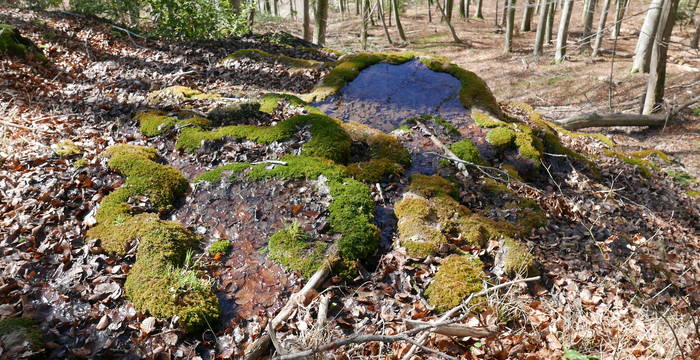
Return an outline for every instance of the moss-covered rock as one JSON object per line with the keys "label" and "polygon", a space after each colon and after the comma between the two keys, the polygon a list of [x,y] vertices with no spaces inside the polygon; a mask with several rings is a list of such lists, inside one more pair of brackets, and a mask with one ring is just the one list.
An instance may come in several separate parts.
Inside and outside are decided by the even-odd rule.
{"label": "moss-covered rock", "polygon": [[275,141],[280,141],[290,138],[303,127],[308,126],[311,134],[311,139],[303,145],[303,155],[314,157],[323,157],[341,163],[347,162],[350,150],[351,141],[349,136],[343,129],[339,121],[323,115],[312,114],[314,115],[298,115],[272,126],[235,125],[222,127],[209,131],[193,128],[183,129],[176,143],[176,148],[188,152],[194,152],[206,141],[212,141],[227,138],[234,138],[247,139],[258,143],[269,144]]}
{"label": "moss-covered rock", "polygon": [[71,140],[63,140],[55,144],[51,145],[51,148],[55,154],[61,157],[68,157],[81,154],[83,150]]}
{"label": "moss-covered rock", "polygon": [[[471,256],[451,255],[441,264],[436,274],[431,283],[425,291],[425,295],[431,305],[435,306],[437,311],[444,312],[458,305],[470,295],[483,290],[483,283],[485,279],[482,262],[478,258]],[[472,301],[480,303],[483,299],[476,298]]]}
{"label": "moss-covered rock", "polygon": [[410,179],[410,183],[408,190],[419,195],[426,197],[430,197],[442,195],[447,195],[458,200],[459,196],[459,190],[456,184],[440,176],[431,176],[420,174],[413,174]]}
{"label": "moss-covered rock", "polygon": [[464,139],[454,143],[450,145],[450,149],[456,156],[462,160],[470,162],[479,165],[487,165],[485,161],[481,157],[480,152],[472,141],[468,139]]}
{"label": "moss-covered rock", "polygon": [[28,59],[36,59],[46,61],[47,59],[38,47],[30,40],[22,36],[16,28],[12,26],[4,24],[0,24],[0,54]]}
{"label": "moss-covered rock", "polygon": [[23,317],[13,317],[0,320],[0,343],[5,351],[20,347],[31,352],[39,351],[44,346],[44,337],[37,324],[34,320]]}
{"label": "moss-covered rock", "polygon": [[175,117],[165,115],[162,111],[153,110],[149,110],[138,113],[134,118],[138,123],[140,130],[145,136],[150,137],[161,135],[175,128],[193,127],[198,128],[206,128],[212,126],[212,122],[206,118],[195,116],[184,119],[179,119]]}
{"label": "moss-covered rock", "polygon": [[357,122],[342,123],[343,129],[347,132],[353,142],[365,144],[369,149],[367,156],[370,160],[348,164],[347,170],[351,177],[364,182],[375,183],[391,175],[401,175],[405,167],[410,164],[410,156],[408,152],[401,144],[395,136],[391,135]]}
{"label": "moss-covered rock", "polygon": [[256,118],[261,110],[261,104],[257,102],[249,101],[233,104],[228,104],[224,106],[216,107],[207,113],[207,118],[216,126],[240,124],[242,120]]}
{"label": "moss-covered rock", "polygon": [[214,183],[219,181],[223,178],[224,174],[228,174],[228,178],[231,180],[236,180],[236,174],[245,170],[251,167],[251,164],[247,163],[233,163],[221,166],[203,173],[193,180],[194,183],[197,183],[205,181],[207,182]]}
{"label": "moss-covered rock", "polygon": [[[180,323],[189,331],[198,331],[219,317],[218,301],[209,283],[200,280],[190,272],[176,271],[183,265],[188,252],[196,250],[199,238],[181,224],[162,220],[154,213],[144,213],[142,208],[131,207],[130,199],[148,203],[154,211],[162,213],[171,210],[176,199],[189,189],[188,182],[180,172],[171,167],[156,163],[157,153],[153,148],[123,144],[111,147],[102,154],[109,159],[108,166],[126,177],[124,185],[103,199],[95,216],[98,224],[88,231],[88,238],[100,239],[105,250],[116,253],[124,253],[131,240],[139,240],[136,262],[130,271],[125,284],[125,295],[133,302],[136,309],[160,317],[178,316]],[[188,282],[198,285],[192,288],[179,286],[184,276],[191,278]]]}
{"label": "moss-covered rock", "polygon": [[325,243],[313,242],[306,233],[302,231],[298,224],[294,223],[287,226],[270,237],[268,240],[267,252],[269,257],[283,265],[287,269],[299,271],[304,278],[309,278],[318,268],[322,264],[327,246]]}
{"label": "moss-covered rock", "polygon": [[517,274],[524,275],[535,275],[537,271],[535,259],[526,246],[520,242],[509,237],[505,237],[501,242],[501,246],[495,257],[494,273],[498,275],[506,274],[512,276]]}
{"label": "moss-covered rock", "polygon": [[222,97],[218,94],[205,93],[197,89],[190,88],[185,86],[175,85],[151,92],[148,96],[148,100],[152,103],[157,103],[165,101],[181,100],[199,100],[219,98]]}
{"label": "moss-covered rock", "polygon": [[231,243],[227,240],[220,240],[216,241],[210,245],[208,251],[211,256],[214,256],[218,254],[223,255],[227,255],[231,247]]}
{"label": "moss-covered rock", "polygon": [[512,143],[515,138],[515,132],[511,129],[507,127],[497,127],[492,129],[487,133],[486,140],[491,144],[498,147],[504,147],[508,146]]}
{"label": "moss-covered rock", "polygon": [[287,94],[280,94],[270,93],[272,94],[267,94],[261,97],[259,101],[260,105],[260,111],[266,113],[270,114],[278,108],[283,101],[295,107],[303,109],[310,114],[324,114],[319,109],[310,105],[305,101],[295,95]]}

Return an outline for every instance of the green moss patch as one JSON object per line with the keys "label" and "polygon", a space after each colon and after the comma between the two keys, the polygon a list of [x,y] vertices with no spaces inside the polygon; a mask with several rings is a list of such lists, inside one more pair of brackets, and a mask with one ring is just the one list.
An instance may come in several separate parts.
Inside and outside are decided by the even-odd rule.
{"label": "green moss patch", "polygon": [[230,180],[236,180],[236,174],[243,171],[247,169],[251,166],[249,163],[233,163],[231,164],[227,164],[208,171],[200,175],[192,181],[195,183],[206,181],[212,183],[220,181],[226,173],[230,174],[229,177]]}
{"label": "green moss patch", "polygon": [[309,278],[318,268],[322,264],[327,246],[325,243],[314,242],[306,233],[302,231],[298,223],[294,223],[287,226],[273,235],[268,240],[267,252],[269,257],[283,265],[287,269],[299,271],[304,278]]}
{"label": "green moss patch", "polygon": [[260,98],[260,111],[270,114],[277,109],[280,105],[282,101],[284,101],[295,107],[304,109],[310,114],[323,114],[319,109],[310,105],[305,101],[298,97],[294,95],[288,94],[266,94]]}
{"label": "green moss patch", "polygon": [[410,155],[407,150],[403,147],[396,137],[365,125],[356,122],[342,123],[343,129],[347,132],[353,142],[366,144],[369,148],[369,153],[367,154],[370,160],[366,161],[349,164],[347,170],[351,177],[364,182],[375,183],[391,175],[401,175],[405,167],[410,165]]}
{"label": "green moss patch", "polygon": [[430,176],[419,174],[413,174],[410,179],[410,183],[408,190],[424,197],[430,197],[442,195],[447,195],[456,199],[459,199],[459,190],[456,184],[440,176]]}
{"label": "green moss patch", "polygon": [[480,112],[473,112],[471,115],[472,118],[479,127],[486,128],[492,128],[501,126],[505,126],[507,123],[504,121],[499,120],[487,114]]}
{"label": "green moss patch", "polygon": [[177,100],[198,100],[220,98],[220,94],[211,94],[205,93],[199,90],[179,85],[175,85],[159,90],[151,92],[148,96],[148,100],[153,103],[156,103],[164,101]]}
{"label": "green moss patch", "polygon": [[486,140],[491,144],[498,147],[507,147],[512,143],[515,138],[515,133],[512,129],[505,127],[497,127],[492,129],[487,133]]}
{"label": "green moss patch", "polygon": [[525,245],[518,241],[508,237],[506,237],[502,242],[500,251],[497,257],[496,261],[502,268],[504,274],[513,275],[517,274],[526,275],[534,275],[537,271],[534,257],[530,252]]}
{"label": "green moss patch", "polygon": [[25,58],[38,59],[43,61],[47,61],[47,59],[38,47],[30,40],[22,36],[16,28],[12,26],[4,24],[0,24],[0,54],[17,57]]}
{"label": "green moss patch", "polygon": [[149,110],[138,113],[134,118],[138,123],[140,130],[146,137],[152,137],[161,135],[175,128],[190,127],[204,128],[212,126],[212,122],[205,118],[195,116],[182,120],[175,117],[167,116],[163,112],[155,110]]}
{"label": "green moss patch", "polygon": [[344,164],[348,158],[351,142],[350,138],[337,120],[321,115],[312,115],[297,115],[276,125],[267,127],[247,125],[226,126],[209,131],[193,128],[183,129],[176,143],[176,148],[188,152],[194,152],[201,146],[204,141],[212,141],[227,138],[238,138],[250,140],[259,143],[266,144],[287,139],[291,137],[300,129],[305,126],[309,127],[312,139],[303,145],[303,155],[327,158]]}
{"label": "green moss patch", "polygon": [[278,63],[297,69],[315,69],[323,67],[325,63],[313,60],[300,59],[283,55],[276,55],[257,49],[241,49],[226,57],[222,61],[227,61],[245,58],[272,63]]}
{"label": "green moss patch", "polygon": [[479,165],[487,165],[485,161],[482,159],[478,149],[472,141],[468,139],[464,139],[454,143],[450,145],[450,149],[456,156],[462,160],[470,162]]}
{"label": "green moss patch", "polygon": [[138,213],[142,210],[130,207],[129,200],[134,199],[149,203],[154,211],[164,213],[171,210],[176,199],[189,189],[188,182],[180,172],[171,167],[156,163],[157,155],[155,149],[131,145],[116,145],[102,153],[109,159],[108,166],[126,177],[124,185],[103,199],[95,216],[98,224],[88,231],[88,238],[100,239],[105,250],[123,255],[131,240],[138,240],[137,259],[126,280],[125,289],[126,296],[133,302],[136,309],[160,317],[178,316],[180,323],[189,331],[198,331],[219,317],[218,301],[208,282],[193,288],[183,288],[179,285],[185,272],[194,281],[198,281],[192,272],[174,271],[182,266],[189,252],[196,250],[199,238],[181,224],[162,220],[155,213]]}
{"label": "green moss patch", "polygon": [[13,317],[0,320],[0,342],[4,347],[5,351],[18,347],[26,347],[27,350],[34,351],[40,350],[44,344],[44,337],[35,321],[31,319],[23,317]]}
{"label": "green moss patch", "polygon": [[64,140],[52,145],[51,144],[51,148],[55,154],[61,157],[68,157],[81,154],[83,150],[71,140]]}
{"label": "green moss patch", "polygon": [[227,255],[231,247],[231,243],[229,241],[225,240],[220,240],[215,242],[210,245],[208,251],[211,256],[213,256],[219,254],[223,255]]}
{"label": "green moss patch", "polygon": [[[431,283],[425,291],[425,295],[431,305],[435,306],[437,311],[441,312],[445,312],[458,305],[471,294],[478,292],[483,290],[483,283],[485,276],[482,263],[478,258],[471,256],[451,255],[441,264]],[[484,300],[478,298],[473,301],[478,302]]]}
{"label": "green moss patch", "polygon": [[250,101],[245,102],[230,104],[213,109],[207,113],[207,117],[213,124],[217,125],[227,124],[225,125],[234,124],[238,124],[242,121],[247,119],[256,118],[259,114],[261,107],[261,103]]}

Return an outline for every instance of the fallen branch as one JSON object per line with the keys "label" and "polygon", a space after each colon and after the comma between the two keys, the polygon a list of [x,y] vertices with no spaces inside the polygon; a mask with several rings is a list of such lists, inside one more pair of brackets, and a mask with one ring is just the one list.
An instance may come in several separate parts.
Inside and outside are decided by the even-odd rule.
{"label": "fallen branch", "polygon": [[[299,303],[304,301],[312,291],[320,286],[330,274],[333,264],[329,262],[324,262],[299,292],[293,294],[281,310],[269,323],[270,328],[275,329],[290,317],[293,311]],[[271,343],[271,338],[269,333],[265,333],[246,349],[243,360],[255,360],[262,356],[268,349]]]}
{"label": "fallen branch", "polygon": [[457,167],[463,174],[467,178],[469,177],[469,173],[464,165],[458,157],[445,145],[420,121],[416,121],[416,123],[423,132],[429,136],[431,140],[436,146],[444,151],[446,155],[450,160],[454,160],[458,162]]}
{"label": "fallen branch", "polygon": [[404,322],[408,328],[414,328],[427,325],[434,326],[430,331],[441,335],[462,337],[483,338],[487,338],[495,335],[498,330],[496,326],[479,327],[475,327],[457,324],[434,325],[428,322],[406,319]]}
{"label": "fallen branch", "polygon": [[259,161],[251,163],[251,165],[255,165],[267,163],[276,165],[280,165],[284,166],[288,165],[288,163],[284,161],[274,160],[261,160],[263,161]]}
{"label": "fallen branch", "polygon": [[649,115],[616,113],[608,114],[602,114],[594,112],[576,115],[563,120],[555,121],[555,123],[568,130],[576,130],[584,128],[595,127],[626,126],[650,126],[657,127],[664,126],[669,118],[684,109],[700,101],[700,96],[696,96],[688,101],[672,109],[665,113],[661,113]]}

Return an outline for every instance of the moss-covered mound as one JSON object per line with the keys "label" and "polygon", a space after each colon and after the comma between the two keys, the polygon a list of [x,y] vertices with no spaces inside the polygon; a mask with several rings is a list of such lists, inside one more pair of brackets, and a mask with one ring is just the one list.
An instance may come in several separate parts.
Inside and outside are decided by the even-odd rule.
{"label": "moss-covered mound", "polygon": [[0,346],[6,351],[19,347],[31,352],[35,352],[41,349],[44,344],[44,338],[36,322],[32,319],[21,317],[13,317],[0,320]]}
{"label": "moss-covered mound", "polygon": [[370,257],[379,246],[379,229],[373,224],[375,205],[370,189],[362,183],[349,177],[345,167],[325,158],[287,155],[279,159],[287,164],[270,167],[265,164],[252,165],[246,164],[228,164],[221,167],[201,175],[198,179],[218,181],[227,172],[236,173],[236,179],[259,181],[279,179],[318,180],[329,189],[329,194],[332,198],[328,211],[328,218],[331,232],[340,235],[331,249],[315,243],[305,234],[301,234],[299,229],[287,227],[269,239],[269,255],[289,269],[299,271],[305,276],[316,270],[323,257],[328,258],[339,257],[344,267],[342,271],[346,270],[353,262]]}
{"label": "moss-covered mound", "polygon": [[226,57],[221,61],[223,62],[245,58],[246,58],[269,63],[279,63],[290,67],[295,70],[312,69],[317,69],[322,67],[326,64],[319,61],[295,58],[283,55],[276,55],[257,49],[241,49]]}
{"label": "moss-covered mound", "polygon": [[[198,279],[194,269],[182,269],[188,254],[197,249],[199,238],[181,224],[161,220],[157,214],[170,211],[176,199],[189,189],[189,184],[178,170],[155,162],[157,155],[155,149],[131,145],[116,145],[106,150],[103,155],[109,159],[108,167],[126,177],[124,185],[103,199],[95,216],[98,224],[88,231],[88,238],[101,239],[104,250],[123,255],[131,241],[139,240],[136,262],[129,272],[125,286],[125,294],[134,304],[137,310],[161,317],[178,316],[180,322],[188,331],[199,331],[219,316],[218,301],[209,283]],[[144,204],[157,213],[144,212],[143,206],[132,206],[134,200]]]}
{"label": "moss-covered mound", "polygon": [[[477,258],[473,256],[451,255],[441,264],[437,273],[428,287],[425,292],[428,302],[435,307],[440,312],[444,312],[458,305],[466,298],[472,294],[483,290],[483,283],[485,276],[482,262]],[[476,303],[484,299],[473,299]]]}
{"label": "moss-covered mound", "polygon": [[137,114],[134,119],[138,122],[140,130],[145,136],[151,137],[161,135],[175,128],[190,127],[210,127],[212,124],[210,120],[200,117],[191,117],[187,119],[181,120],[175,117],[167,116],[163,112],[155,110],[149,110]]}
{"label": "moss-covered mound", "polygon": [[354,178],[361,181],[371,183],[375,183],[391,175],[401,175],[406,167],[410,165],[410,154],[401,144],[395,136],[387,134],[381,131],[356,122],[342,123],[343,128],[349,135],[353,143],[359,143],[366,147],[367,153],[365,154],[368,160],[349,164],[347,168],[348,173]]}
{"label": "moss-covered mound", "polygon": [[150,103],[158,103],[168,101],[200,100],[219,98],[220,94],[215,94],[205,93],[197,89],[190,88],[185,86],[175,85],[152,92],[147,96]]}
{"label": "moss-covered mound", "polygon": [[264,144],[269,144],[276,141],[281,141],[292,137],[304,127],[308,127],[312,138],[303,145],[303,156],[321,157],[342,163],[347,162],[350,150],[351,139],[343,129],[339,121],[323,115],[311,114],[309,115],[298,115],[270,127],[247,125],[237,125],[222,127],[208,131],[198,128],[189,128],[183,129],[176,143],[176,148],[188,152],[194,152],[201,146],[204,141],[210,141],[228,138],[241,138]]}
{"label": "moss-covered mound", "polygon": [[47,60],[46,58],[39,48],[30,40],[22,36],[16,28],[12,26],[4,24],[0,24],[0,54],[29,59]]}

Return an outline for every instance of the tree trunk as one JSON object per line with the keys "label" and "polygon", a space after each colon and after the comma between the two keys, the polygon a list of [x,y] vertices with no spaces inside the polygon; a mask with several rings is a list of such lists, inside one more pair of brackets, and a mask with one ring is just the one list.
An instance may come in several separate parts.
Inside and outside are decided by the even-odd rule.
{"label": "tree trunk", "polygon": [[310,42],[312,41],[312,32],[310,22],[310,6],[309,1],[311,0],[303,0],[303,35],[303,39]]}
{"label": "tree trunk", "polygon": [[500,0],[495,0],[495,12],[494,21],[494,25],[497,29],[499,26],[499,4]]}
{"label": "tree trunk", "polygon": [[466,18],[466,1],[464,0],[459,0],[459,14],[461,18]]}
{"label": "tree trunk", "polygon": [[470,17],[470,9],[471,1],[473,0],[466,0],[465,2],[466,4],[464,17],[467,19]]}
{"label": "tree trunk", "polygon": [[482,8],[483,0],[477,0],[475,18],[483,19]]}
{"label": "tree trunk", "polygon": [[325,46],[325,40],[326,30],[328,11],[328,0],[317,0],[316,17],[315,21],[316,29],[314,42],[320,46]]}
{"label": "tree trunk", "polygon": [[444,10],[440,5],[440,4],[439,0],[436,0],[436,4],[446,22],[447,25],[450,31],[454,41],[457,43],[461,43],[461,41],[458,37],[451,23],[447,17]]}
{"label": "tree trunk", "polygon": [[273,12],[275,16],[279,16],[278,1],[280,0],[273,0]]}
{"label": "tree trunk", "polygon": [[356,7],[355,5],[356,15],[359,16],[360,14],[360,9],[361,5],[360,0],[355,0],[355,3]]}
{"label": "tree trunk", "polygon": [[427,0],[428,10],[428,19],[429,23],[432,23],[432,0]]}
{"label": "tree trunk", "polygon": [[618,38],[620,32],[621,24],[623,18],[627,7],[628,0],[616,0],[616,17],[614,26],[611,35],[611,39],[615,39]]}
{"label": "tree trunk", "polygon": [[649,61],[652,50],[653,40],[656,35],[656,31],[658,24],[662,5],[665,0],[653,0],[650,4],[646,14],[644,22],[642,26],[635,50],[635,54],[631,71],[634,72],[649,72]]}
{"label": "tree trunk", "polygon": [[503,6],[501,20],[501,24],[500,22],[501,27],[505,27],[507,22],[507,18],[509,6],[508,7],[509,1],[510,0],[503,0]]}
{"label": "tree trunk", "polygon": [[241,0],[229,0],[229,3],[232,9],[233,14],[236,15],[240,14],[241,2]]}
{"label": "tree trunk", "polygon": [[381,19],[382,24],[384,32],[388,42],[393,45],[393,42],[389,33],[387,24],[385,20],[385,16],[383,7],[382,0],[377,0],[377,7],[379,12],[379,16]]}
{"label": "tree trunk", "polygon": [[545,36],[547,17],[547,12],[548,6],[547,4],[548,0],[539,0],[539,14],[536,33],[534,50],[533,55],[537,56],[541,56],[543,53],[543,44]]}
{"label": "tree trunk", "polygon": [[451,23],[454,4],[454,0],[444,0],[444,16],[447,21]]}
{"label": "tree trunk", "polygon": [[510,53],[512,49],[512,39],[514,27],[515,15],[515,6],[516,4],[515,0],[508,0],[506,11],[507,9],[506,16],[506,26],[504,46],[503,52],[506,54]]}
{"label": "tree trunk", "polygon": [[535,1],[533,0],[527,0],[527,6],[525,7],[525,11],[523,12],[523,16],[521,26],[520,28],[521,32],[527,32],[531,31],[531,24],[532,16],[534,11]]}
{"label": "tree trunk", "polygon": [[566,54],[567,41],[568,35],[568,29],[572,11],[573,4],[573,0],[564,0],[564,5],[562,11],[558,33],[555,54],[555,62],[558,63],[562,62],[565,58]]}
{"label": "tree trunk", "polygon": [[679,0],[666,0],[664,2],[656,33],[650,66],[650,70],[642,114],[648,115],[655,111],[663,102],[665,81],[667,53],[669,41],[674,23]]}
{"label": "tree trunk", "polygon": [[256,12],[256,8],[253,6],[252,6],[248,14],[247,23],[248,29],[249,27],[249,32],[252,33],[252,29],[253,29]]}
{"label": "tree trunk", "polygon": [[586,3],[585,14],[583,24],[583,30],[582,37],[580,42],[585,49],[590,48],[590,43],[592,31],[592,28],[594,16],[596,4],[596,0],[590,0]]}
{"label": "tree trunk", "polygon": [[363,0],[363,10],[362,23],[361,40],[361,44],[362,50],[367,50],[367,44],[368,30],[370,11],[370,7],[369,0]]}
{"label": "tree trunk", "polygon": [[[699,42],[700,38],[700,15],[694,17],[695,30],[694,35],[690,43],[690,47],[693,49],[698,49]],[[696,4],[697,6],[697,1]]]}
{"label": "tree trunk", "polygon": [[604,0],[603,7],[602,7],[598,25],[598,29],[592,51],[592,57],[597,56],[601,45],[602,40],[609,8],[611,0]]}
{"label": "tree trunk", "polygon": [[406,42],[406,37],[400,20],[399,11],[398,0],[391,0],[394,12],[396,26],[400,37],[401,41]]}
{"label": "tree trunk", "polygon": [[545,36],[545,41],[547,44],[551,44],[553,36],[553,32],[554,20],[556,12],[557,6],[557,1],[552,1],[547,7],[547,20]]}
{"label": "tree trunk", "polygon": [[289,2],[290,16],[292,20],[296,20],[296,10],[294,6],[295,6],[295,0],[290,0]]}

